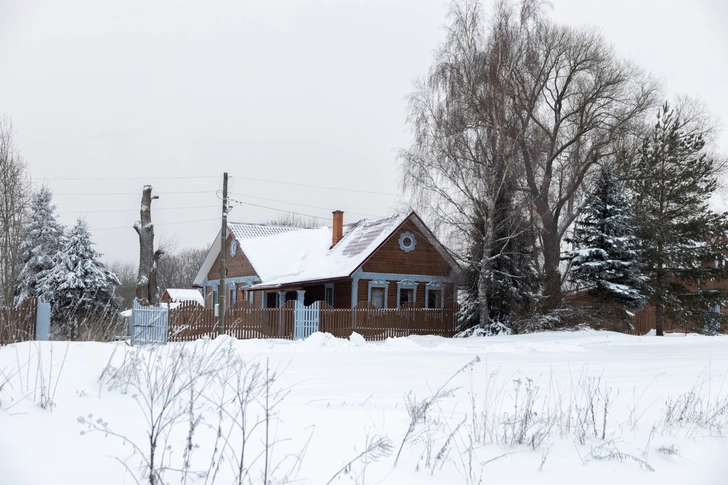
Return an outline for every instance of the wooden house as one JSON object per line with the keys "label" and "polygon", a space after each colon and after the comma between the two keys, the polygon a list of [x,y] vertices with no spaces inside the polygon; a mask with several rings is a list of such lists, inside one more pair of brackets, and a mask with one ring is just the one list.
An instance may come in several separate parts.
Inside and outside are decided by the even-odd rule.
{"label": "wooden house", "polygon": [[[364,219],[352,224],[343,224],[343,211],[334,211],[331,227],[303,228],[229,222],[225,244],[227,273],[226,278],[227,305],[232,305],[243,299],[256,308],[278,308],[291,299],[306,305],[322,300],[334,308],[353,308],[364,301],[379,309],[391,309],[400,307],[437,309],[455,304],[460,268],[452,256],[414,212],[372,219]],[[194,286],[202,289],[208,308],[216,303],[219,289],[221,237],[219,233],[194,281]]]}

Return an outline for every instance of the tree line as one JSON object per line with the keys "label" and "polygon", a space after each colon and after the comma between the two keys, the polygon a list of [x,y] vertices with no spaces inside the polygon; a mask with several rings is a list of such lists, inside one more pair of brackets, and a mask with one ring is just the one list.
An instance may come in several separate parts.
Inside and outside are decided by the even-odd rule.
{"label": "tree line", "polygon": [[559,24],[545,15],[541,1],[494,2],[487,14],[480,2],[456,1],[451,5],[446,39],[436,50],[428,75],[417,81],[409,99],[408,122],[415,136],[411,147],[400,154],[403,187],[413,201],[459,256],[464,268],[465,299],[461,316],[462,327],[476,327],[487,334],[510,330],[515,321],[537,315],[548,316],[565,306],[565,290],[571,288],[604,302],[604,297],[626,308],[641,308],[647,304],[655,307],[659,334],[665,317],[680,322],[703,320],[726,299],[725,292],[705,283],[724,278],[726,216],[712,211],[707,203],[716,188],[724,163],[711,154],[707,140],[713,128],[700,104],[680,98],[673,108],[664,102],[658,83],[641,68],[622,58],[597,30]]}
{"label": "tree line", "polygon": [[[0,120],[0,250],[0,306],[14,306],[33,296],[51,305],[52,332],[55,338],[79,339],[80,326],[91,326],[101,334],[120,320],[118,316],[119,311],[130,308],[134,299],[137,280],[137,267],[134,263],[113,262],[108,269],[99,259],[102,255],[95,250],[87,222],[80,217],[70,229],[65,227],[58,221],[50,190],[46,185],[33,190],[26,163],[14,143],[12,123],[4,118]],[[170,243],[163,247],[164,255],[159,262],[157,283],[161,292],[169,288],[189,288],[207,253],[206,248],[185,248],[176,252]]]}

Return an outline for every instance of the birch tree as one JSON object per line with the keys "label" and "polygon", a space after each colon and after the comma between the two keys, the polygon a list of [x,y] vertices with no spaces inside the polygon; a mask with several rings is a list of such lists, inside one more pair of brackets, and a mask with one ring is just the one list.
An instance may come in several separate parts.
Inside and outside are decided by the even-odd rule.
{"label": "birch tree", "polygon": [[15,285],[20,269],[20,245],[23,235],[23,227],[30,201],[30,183],[27,173],[27,166],[15,145],[13,137],[14,133],[11,122],[5,118],[0,118],[0,305],[12,306],[14,298]]}
{"label": "birch tree", "polygon": [[[410,96],[409,122],[415,133],[413,147],[401,153],[404,188],[413,196],[414,202],[432,219],[436,227],[457,235],[453,240],[473,279],[472,305],[477,306],[477,321],[484,330],[491,326],[490,302],[497,298],[495,286],[497,268],[505,269],[509,266],[498,262],[517,255],[507,253],[517,247],[512,241],[529,230],[528,225],[516,224],[511,216],[518,213],[519,198],[514,196],[520,171],[514,162],[520,148],[516,139],[508,133],[519,125],[507,93],[510,75],[516,67],[514,53],[516,34],[508,9],[502,7],[490,21],[484,20],[479,3],[454,3],[449,14],[452,20],[446,40],[437,52],[429,76],[417,84],[415,92]],[[500,276],[520,278],[501,271]]]}

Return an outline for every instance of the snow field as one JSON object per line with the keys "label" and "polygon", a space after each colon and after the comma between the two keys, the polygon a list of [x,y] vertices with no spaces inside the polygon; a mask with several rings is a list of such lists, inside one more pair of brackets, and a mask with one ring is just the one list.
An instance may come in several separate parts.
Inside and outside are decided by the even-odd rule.
{"label": "snow field", "polygon": [[[123,343],[63,342],[28,342],[0,348],[0,483],[10,485],[33,483],[110,484],[149,483],[149,435],[157,433],[155,459],[156,483],[238,483],[240,452],[245,449],[243,483],[263,483],[267,454],[269,483],[345,484],[556,483],[724,484],[728,479],[724,434],[728,420],[728,338],[699,336],[637,337],[607,332],[583,331],[464,339],[413,337],[368,343],[354,335],[349,341],[318,333],[303,341],[220,339],[134,350]],[[268,449],[266,453],[266,393],[268,398]],[[247,444],[242,448],[241,426],[246,426]]]}

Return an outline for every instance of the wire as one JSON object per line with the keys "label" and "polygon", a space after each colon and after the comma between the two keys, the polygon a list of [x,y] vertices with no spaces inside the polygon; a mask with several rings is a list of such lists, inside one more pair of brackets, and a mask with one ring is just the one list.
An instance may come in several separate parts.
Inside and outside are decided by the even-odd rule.
{"label": "wire", "polygon": [[233,203],[267,209],[281,212],[293,214],[301,216],[314,218],[329,221],[329,218],[326,218],[308,214],[305,214],[293,211],[275,208],[246,202],[240,201],[230,198],[228,198],[228,201]]}
{"label": "wire", "polygon": [[[74,193],[55,193],[52,195],[70,195],[89,196],[112,195],[140,195],[140,192],[126,192],[118,193],[120,192],[112,193],[107,192],[97,193],[80,193],[76,192]],[[205,191],[181,191],[169,192],[165,191],[158,193],[160,194],[155,193],[155,195],[182,194],[196,194],[211,193],[215,193],[215,190],[207,190]]]}
{"label": "wire", "polygon": [[[272,199],[253,196],[244,194],[234,193],[228,193],[230,194],[254,199],[293,205],[302,207],[318,209],[330,211],[330,208],[320,207],[291,202]],[[377,217],[371,214],[360,213],[351,211],[347,211],[347,213],[360,215],[368,217]]]}
{"label": "wire", "polygon": [[[106,210],[84,211],[68,211],[60,212],[57,214],[79,214],[102,213],[108,213],[131,212],[138,212],[139,209],[125,209],[121,210]],[[156,211],[173,210],[191,209],[210,208],[216,208],[220,205],[209,205],[207,206],[199,206],[177,207],[165,207],[153,209]]]}
{"label": "wire", "polygon": [[43,180],[52,180],[75,181],[113,180],[132,180],[163,179],[217,179],[221,177],[217,176],[161,176],[159,177],[149,176],[143,177],[44,177]]}
{"label": "wire", "polygon": [[236,177],[242,180],[279,184],[304,187],[322,189],[342,191],[377,195],[398,196],[398,194],[381,192],[369,191],[337,187],[323,186],[296,183],[262,179],[242,177]]}
{"label": "wire", "polygon": [[[163,176],[155,177],[152,176],[148,177],[51,177],[43,178],[43,180],[82,181],[117,180],[146,180],[150,179],[159,180],[203,179],[218,179],[220,176]],[[263,179],[244,177],[235,177],[231,175],[229,178],[233,184],[236,178],[243,180],[284,185],[296,186],[321,189],[342,191],[349,192],[378,195],[399,196],[395,193],[380,192],[338,187],[324,186],[287,182],[276,180]],[[76,194],[60,193],[56,195],[106,195],[108,194]],[[169,193],[202,193],[200,192],[166,192]],[[122,194],[109,194],[108,195],[123,195]],[[124,193],[124,195],[129,195],[132,193]]]}
{"label": "wire", "polygon": [[[211,219],[196,220],[176,222],[160,223],[154,223],[154,226],[174,225],[194,223],[214,221],[219,221],[219,218],[215,218]],[[128,226],[113,227],[101,228],[94,228],[94,231],[107,230],[129,229],[133,229],[133,224]]]}

